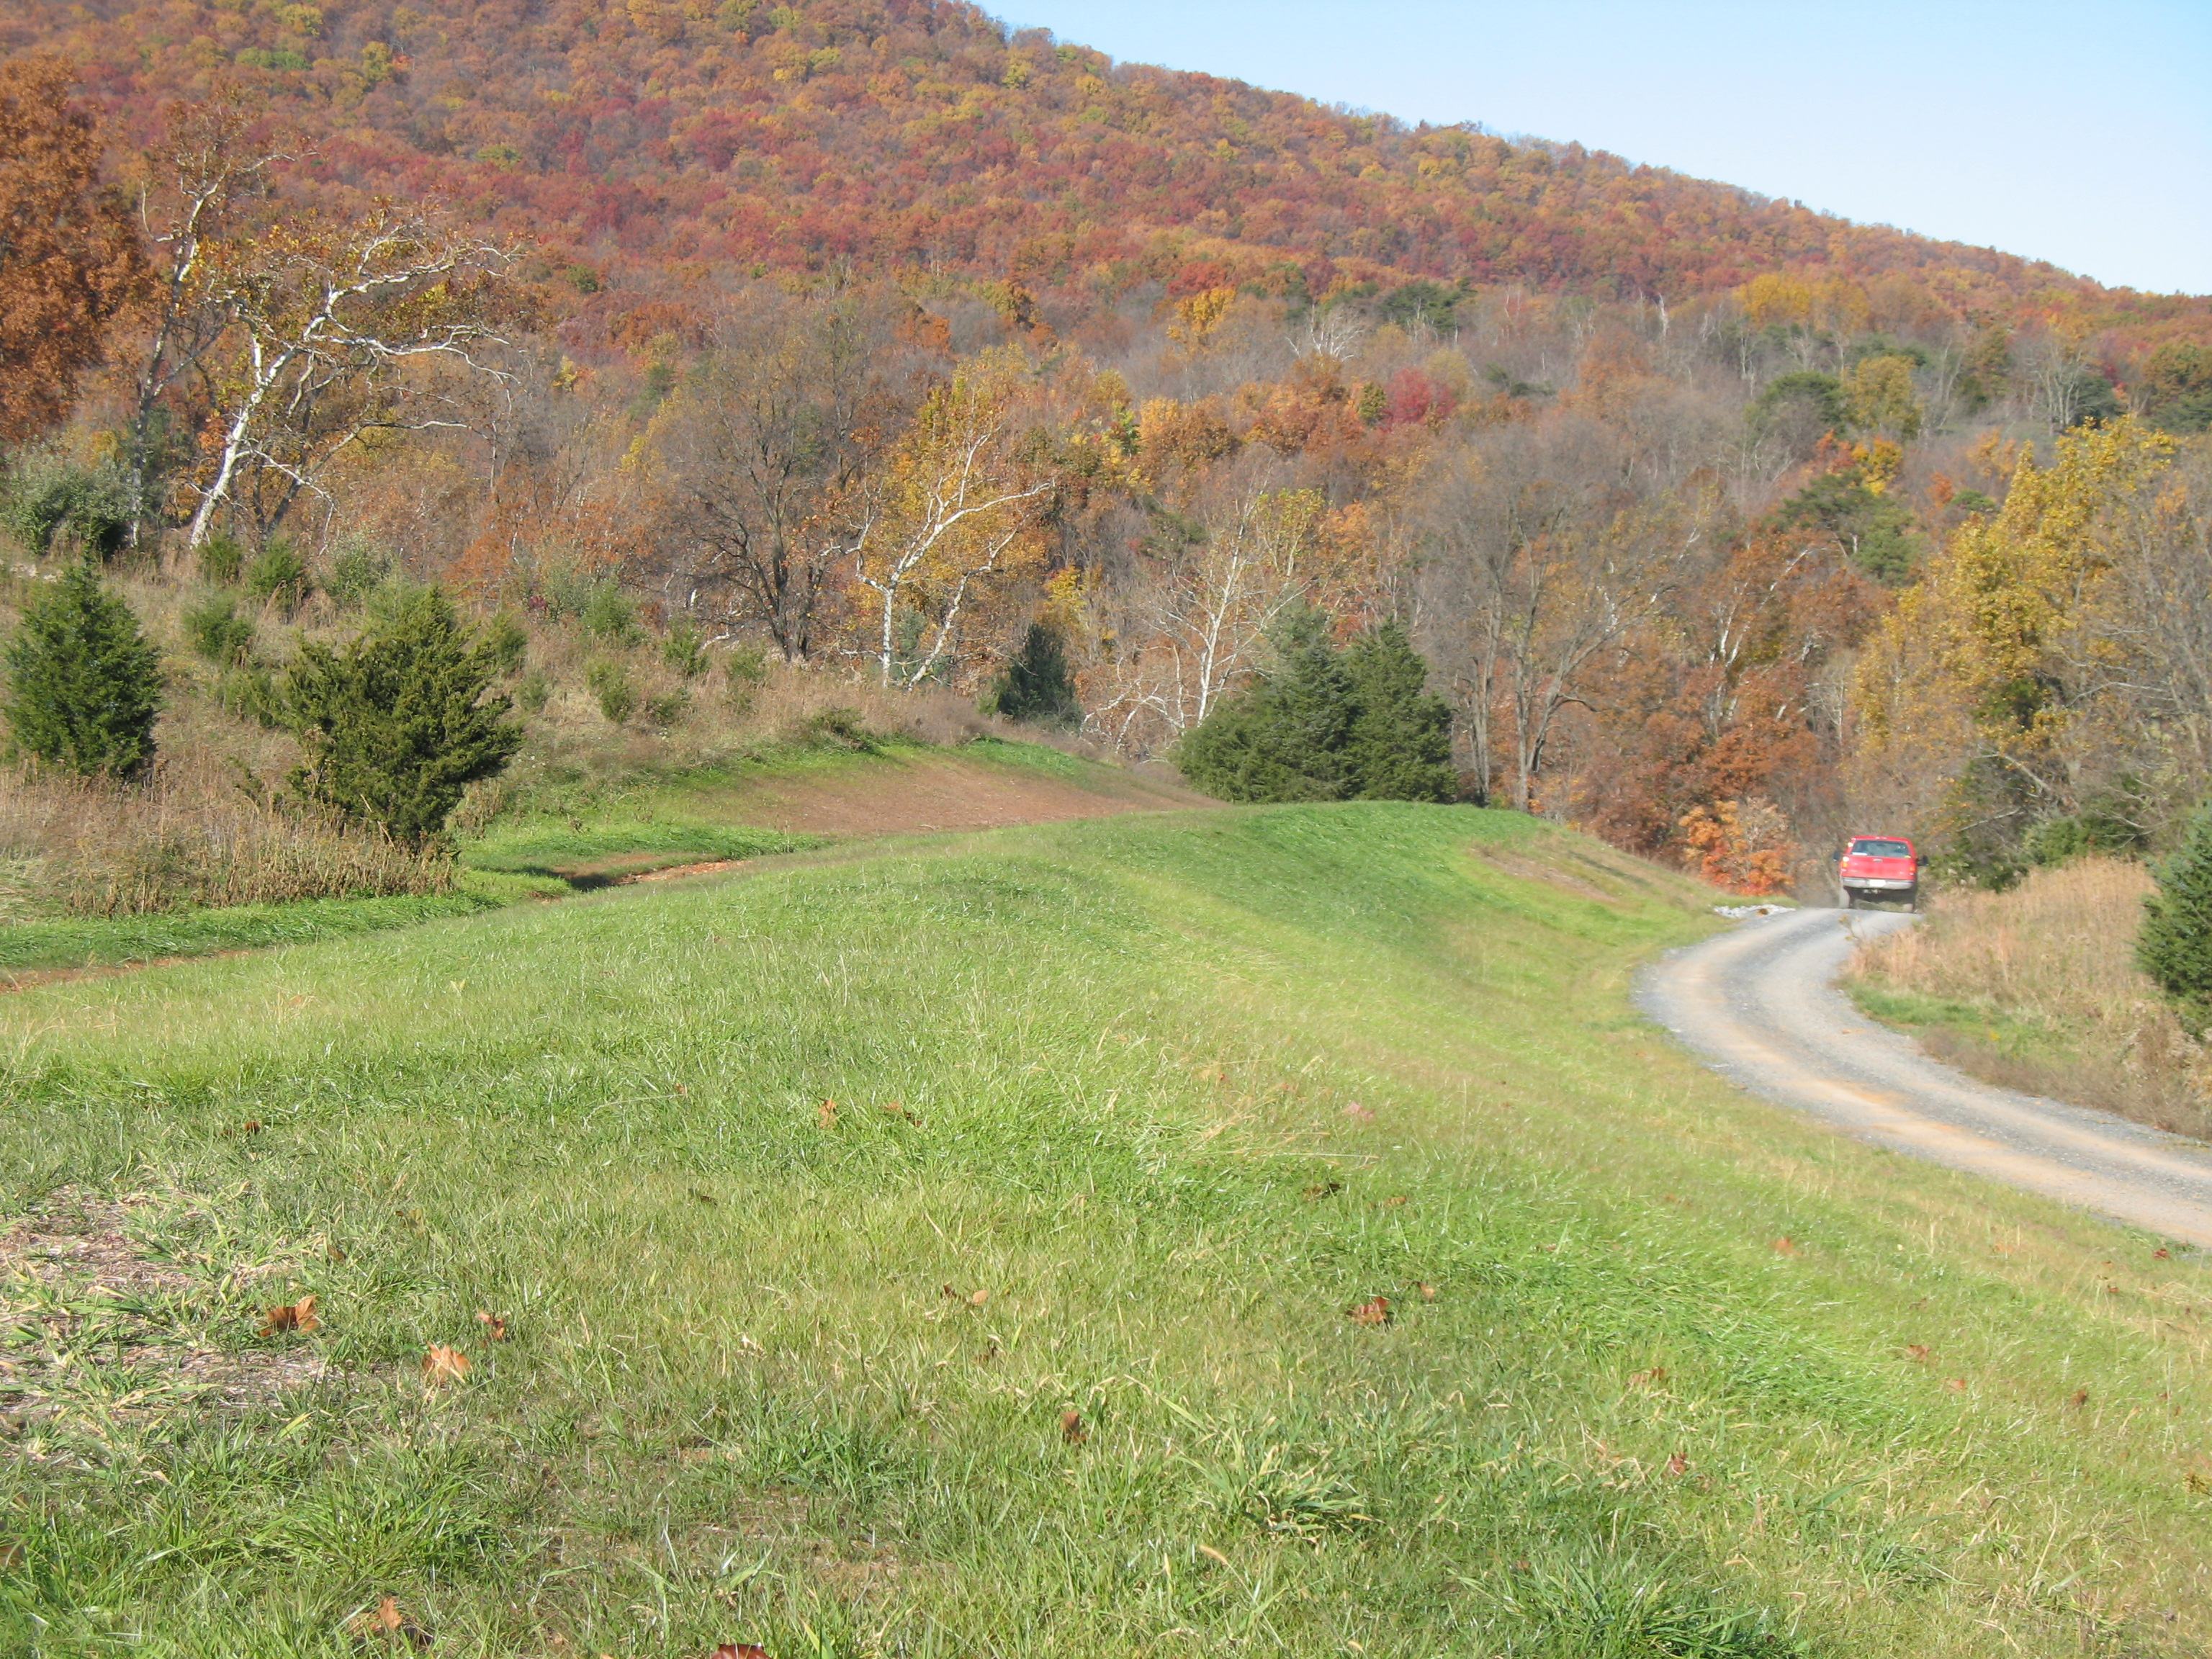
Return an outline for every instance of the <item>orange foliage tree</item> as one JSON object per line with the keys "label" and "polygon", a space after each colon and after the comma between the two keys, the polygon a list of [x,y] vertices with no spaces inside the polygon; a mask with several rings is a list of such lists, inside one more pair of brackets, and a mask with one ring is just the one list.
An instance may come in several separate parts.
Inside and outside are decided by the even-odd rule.
{"label": "orange foliage tree", "polygon": [[143,287],[147,265],[126,206],[100,179],[100,147],[92,117],[70,105],[71,74],[58,61],[33,58],[0,64],[0,441],[18,442],[57,424],[66,412],[79,377],[99,360],[110,321]]}

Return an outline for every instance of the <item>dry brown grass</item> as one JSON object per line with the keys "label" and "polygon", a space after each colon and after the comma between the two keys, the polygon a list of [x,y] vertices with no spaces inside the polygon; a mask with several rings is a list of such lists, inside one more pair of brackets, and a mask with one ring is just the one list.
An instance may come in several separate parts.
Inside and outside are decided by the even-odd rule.
{"label": "dry brown grass", "polygon": [[[2134,961],[2135,939],[2152,878],[2141,865],[2106,859],[2085,859],[2057,869],[2036,871],[2010,892],[1941,894],[1922,925],[1863,946],[1851,970],[1856,980],[1956,1006],[1967,1014],[1923,1028],[1923,1038],[1947,1060],[1992,1081],[2105,1109],[2183,1133],[2212,1134],[2212,1054],[2188,1036]],[[2033,1041],[2008,1041],[1997,1024],[2033,1032]]]}
{"label": "dry brown grass", "polygon": [[248,794],[240,783],[185,764],[170,763],[142,785],[127,786],[40,776],[19,768],[0,771],[0,860],[9,869],[14,908],[82,916],[115,916],[156,913],[190,905],[226,906],[323,898],[451,891],[456,877],[451,858],[439,851],[408,848],[385,837]]}

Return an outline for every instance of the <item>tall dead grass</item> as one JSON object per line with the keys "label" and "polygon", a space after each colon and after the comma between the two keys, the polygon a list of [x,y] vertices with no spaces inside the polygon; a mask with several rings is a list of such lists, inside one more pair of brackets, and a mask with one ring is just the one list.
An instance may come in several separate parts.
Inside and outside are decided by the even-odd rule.
{"label": "tall dead grass", "polygon": [[383,836],[249,794],[240,781],[186,768],[164,765],[146,784],[131,787],[42,776],[20,768],[0,771],[0,860],[9,866],[15,908],[91,918],[150,914],[191,905],[225,906],[320,898],[450,892],[457,878],[451,858],[437,850],[410,848]]}
{"label": "tall dead grass", "polygon": [[1851,969],[1854,977],[2010,1018],[2050,1035],[2048,1042],[2010,1047],[1962,1024],[1927,1031],[1929,1045],[1964,1069],[2005,1085],[2110,1109],[2160,1127],[2196,1135],[2212,1133],[2212,1054],[2188,1036],[2134,960],[2134,946],[2152,877],[2138,864],[2093,857],[2032,874],[2010,892],[1941,894],[1921,925],[1863,946]]}

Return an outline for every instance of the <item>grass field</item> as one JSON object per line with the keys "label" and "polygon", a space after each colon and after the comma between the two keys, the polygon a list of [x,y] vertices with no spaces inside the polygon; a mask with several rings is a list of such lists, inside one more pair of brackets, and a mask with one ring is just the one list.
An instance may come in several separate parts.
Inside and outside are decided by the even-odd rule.
{"label": "grass field", "polygon": [[1864,1656],[2198,1654],[2212,1644],[2212,1395],[2203,1374],[2212,1273],[2138,1236],[1832,1138],[1731,1092],[1631,1012],[1635,964],[1711,926],[1703,892],[1522,817],[1379,805],[1127,817],[968,836],[27,992],[0,1003],[10,1340],[0,1467],[0,1650],[47,1655],[680,1655],[755,1642],[779,1659],[823,1655]]}

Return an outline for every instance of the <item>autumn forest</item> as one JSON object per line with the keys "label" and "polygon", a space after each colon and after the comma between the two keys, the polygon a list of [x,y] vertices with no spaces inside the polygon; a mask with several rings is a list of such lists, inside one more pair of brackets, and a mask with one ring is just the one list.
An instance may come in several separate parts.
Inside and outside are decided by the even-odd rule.
{"label": "autumn forest", "polygon": [[434,583],[501,647],[526,719],[664,734],[703,719],[704,685],[798,677],[884,696],[988,700],[1041,651],[1073,694],[1051,718],[1127,762],[1167,761],[1312,617],[1334,642],[1402,636],[1449,710],[1452,793],[1566,821],[1752,894],[1817,879],[1839,836],[1869,823],[1922,837],[1953,878],[1998,885],[2064,849],[2159,845],[2212,779],[2212,301],[2114,291],[2032,261],[1846,222],[1576,147],[1395,123],[1204,76],[1124,65],[945,0],[94,1],[71,8],[1,5],[0,360],[9,529],[27,571],[89,552],[179,644],[170,742],[281,772],[271,690],[295,648],[349,634],[379,586]]}

